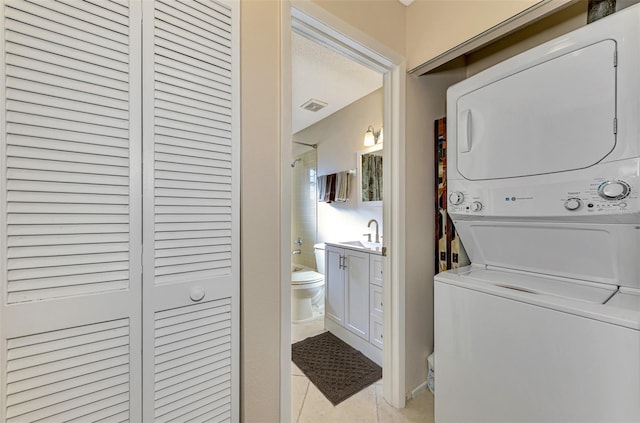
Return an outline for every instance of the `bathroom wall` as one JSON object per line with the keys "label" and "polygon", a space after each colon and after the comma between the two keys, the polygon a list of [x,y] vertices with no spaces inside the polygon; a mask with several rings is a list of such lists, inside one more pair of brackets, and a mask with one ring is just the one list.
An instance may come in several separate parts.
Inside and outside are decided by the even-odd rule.
{"label": "bathroom wall", "polygon": [[[379,89],[313,125],[293,135],[294,141],[317,144],[318,176],[357,168],[357,152],[365,149],[363,139],[368,126],[372,125],[377,130],[382,126],[383,112],[383,91]],[[370,219],[375,218],[380,224],[380,234],[383,228],[381,206],[364,206],[357,203],[357,174],[351,177],[351,187],[348,201],[344,203],[318,203],[318,242],[332,241],[365,240],[363,234],[369,231],[367,224]],[[370,232],[375,233],[374,224]]]}
{"label": "bathroom wall", "polygon": [[[311,150],[294,157],[297,161],[292,169],[291,192],[291,198],[292,208],[291,213],[292,227],[291,234],[292,238],[291,243],[292,250],[301,250],[301,254],[292,255],[292,263],[307,266],[311,268],[316,268],[313,246],[316,242],[317,216],[316,179],[317,157],[316,150]],[[298,238],[302,238],[302,245],[297,245],[293,242]]]}

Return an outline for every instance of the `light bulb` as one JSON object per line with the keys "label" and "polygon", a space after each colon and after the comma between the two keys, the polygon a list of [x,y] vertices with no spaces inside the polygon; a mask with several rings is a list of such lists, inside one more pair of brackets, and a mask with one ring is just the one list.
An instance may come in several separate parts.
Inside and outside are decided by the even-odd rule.
{"label": "light bulb", "polygon": [[369,147],[375,145],[376,142],[375,139],[372,129],[368,129],[364,137],[364,146]]}

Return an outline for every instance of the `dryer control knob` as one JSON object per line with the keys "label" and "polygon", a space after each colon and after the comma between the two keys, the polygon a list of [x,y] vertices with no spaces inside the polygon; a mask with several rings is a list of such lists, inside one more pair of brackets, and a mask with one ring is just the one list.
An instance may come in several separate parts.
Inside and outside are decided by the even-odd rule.
{"label": "dryer control knob", "polygon": [[622,181],[606,181],[605,183],[601,184],[598,191],[600,196],[606,199],[615,200],[622,199],[629,195],[630,190],[630,186],[626,182]]}
{"label": "dryer control knob", "polygon": [[449,202],[454,205],[459,205],[464,202],[464,197],[463,193],[456,191],[449,194]]}
{"label": "dryer control knob", "polygon": [[564,205],[566,209],[570,211],[574,211],[580,208],[582,204],[582,201],[578,198],[570,198],[565,201]]}
{"label": "dryer control knob", "polygon": [[470,210],[473,212],[477,212],[482,210],[483,206],[481,202],[477,201],[474,201],[470,206]]}

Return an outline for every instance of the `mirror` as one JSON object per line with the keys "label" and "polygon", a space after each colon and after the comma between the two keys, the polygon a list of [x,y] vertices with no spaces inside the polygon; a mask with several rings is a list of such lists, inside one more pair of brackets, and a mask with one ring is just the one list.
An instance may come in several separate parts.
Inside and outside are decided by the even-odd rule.
{"label": "mirror", "polygon": [[383,196],[383,162],[382,158],[383,154],[382,145],[375,145],[365,150],[359,151],[357,156],[358,168],[358,201],[360,205],[375,206],[382,206]]}

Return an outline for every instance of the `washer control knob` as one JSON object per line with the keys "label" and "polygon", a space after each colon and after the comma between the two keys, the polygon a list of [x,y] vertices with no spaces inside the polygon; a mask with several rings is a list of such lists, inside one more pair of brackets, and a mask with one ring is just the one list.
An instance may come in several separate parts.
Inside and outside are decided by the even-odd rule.
{"label": "washer control knob", "polygon": [[464,202],[464,197],[463,193],[456,191],[453,192],[449,194],[449,202],[454,205],[459,205]]}
{"label": "washer control knob", "polygon": [[565,201],[564,205],[566,209],[570,211],[574,211],[580,208],[582,204],[582,201],[578,198],[570,198]]}
{"label": "washer control knob", "polygon": [[614,200],[622,199],[628,196],[630,192],[630,186],[626,182],[622,181],[607,181],[601,184],[598,190],[599,195],[605,199]]}
{"label": "washer control knob", "polygon": [[482,203],[478,201],[474,201],[470,206],[470,210],[473,212],[477,212],[482,210]]}

